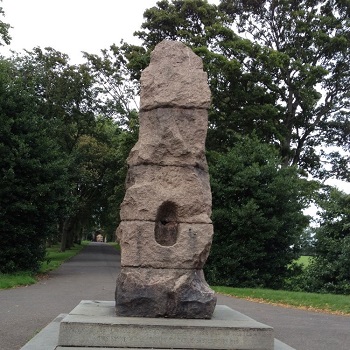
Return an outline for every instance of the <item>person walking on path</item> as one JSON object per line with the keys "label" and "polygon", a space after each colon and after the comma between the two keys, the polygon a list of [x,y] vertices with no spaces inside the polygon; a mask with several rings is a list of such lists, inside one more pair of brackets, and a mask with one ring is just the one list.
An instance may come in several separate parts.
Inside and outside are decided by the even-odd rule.
{"label": "person walking on path", "polygon": [[[114,295],[117,275],[120,267],[120,252],[106,243],[92,243],[76,256],[65,263],[57,270],[49,274],[48,278],[40,281],[35,285],[0,291],[0,350],[19,350],[32,337],[61,313],[68,313],[83,300],[114,300]],[[224,304],[258,321],[274,327],[276,338],[298,350],[350,350],[350,317],[331,315],[252,302],[222,295],[218,295],[218,304]]]}

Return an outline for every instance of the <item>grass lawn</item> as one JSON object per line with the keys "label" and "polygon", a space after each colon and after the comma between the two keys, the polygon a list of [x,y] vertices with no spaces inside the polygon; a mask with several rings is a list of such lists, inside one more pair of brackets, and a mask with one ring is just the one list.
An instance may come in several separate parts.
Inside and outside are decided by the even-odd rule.
{"label": "grass lawn", "polygon": [[300,264],[304,265],[304,267],[307,267],[310,263],[312,259],[312,256],[302,256],[296,261],[299,265]]}
{"label": "grass lawn", "polygon": [[120,250],[120,245],[116,242],[108,242],[109,245],[113,246],[116,250]]}
{"label": "grass lawn", "polygon": [[59,249],[60,249],[59,245],[55,245],[47,249],[47,255],[46,259],[42,264],[40,269],[37,276],[29,272],[21,272],[14,274],[0,274],[0,289],[6,289],[15,287],[28,285],[36,283],[39,276],[53,270],[57,268],[65,261],[74,256],[82,250],[90,242],[82,242],[82,245],[76,245],[72,248],[64,252],[60,252]]}
{"label": "grass lawn", "polygon": [[82,249],[88,245],[90,243],[87,241],[82,241],[81,245],[76,245],[70,249],[65,251],[66,252],[61,252],[59,251],[60,247],[59,245],[53,245],[52,247],[48,248],[47,249],[47,256],[45,261],[43,262],[41,267],[39,271],[39,274],[46,273],[53,270],[57,269],[62,263],[79,253]]}
{"label": "grass lawn", "polygon": [[335,314],[350,315],[350,295],[319,294],[317,293],[292,292],[288,291],[263,289],[238,288],[216,286],[212,287],[216,292],[241,298],[253,301],[268,303],[285,306],[289,306],[316,311],[330,312]]}
{"label": "grass lawn", "polygon": [[12,288],[18,286],[28,285],[36,283],[36,279],[32,274],[25,272],[21,273],[11,274],[0,274],[0,289],[7,289]]}

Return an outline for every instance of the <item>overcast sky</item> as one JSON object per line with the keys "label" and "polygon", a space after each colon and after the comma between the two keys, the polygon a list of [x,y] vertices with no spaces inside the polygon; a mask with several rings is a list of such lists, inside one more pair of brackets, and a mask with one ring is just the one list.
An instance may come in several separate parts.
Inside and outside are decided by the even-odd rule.
{"label": "overcast sky", "polygon": [[[5,12],[5,16],[2,20],[13,27],[10,32],[12,37],[10,48],[15,51],[30,50],[36,46],[45,47],[50,46],[59,51],[68,54],[74,63],[79,63],[82,59],[81,51],[98,54],[101,49],[107,48],[114,43],[119,45],[121,38],[130,43],[138,43],[133,36],[133,32],[140,29],[143,19],[143,14],[146,9],[156,5],[157,0],[2,0],[0,4]],[[209,0],[209,3],[219,4],[219,0]],[[2,47],[0,52],[5,52]]]}

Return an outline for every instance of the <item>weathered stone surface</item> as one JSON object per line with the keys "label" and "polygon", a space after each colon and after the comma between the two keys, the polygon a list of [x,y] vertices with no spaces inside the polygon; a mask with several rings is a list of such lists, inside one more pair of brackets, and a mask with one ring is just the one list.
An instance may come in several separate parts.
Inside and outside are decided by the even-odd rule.
{"label": "weathered stone surface", "polygon": [[140,119],[139,140],[131,151],[128,160],[129,166],[144,164],[187,166],[194,166],[207,169],[207,164],[205,156],[205,142],[207,131],[208,118],[206,110],[200,109],[160,108],[155,110],[140,112]]}
{"label": "weathered stone surface", "polygon": [[130,153],[128,160],[129,167],[126,182],[126,193],[120,211],[121,222],[117,232],[121,245],[121,272],[118,278],[116,293],[116,312],[118,316],[193,318],[210,318],[217,302],[214,293],[206,284],[202,269],[209,253],[213,231],[210,218],[212,200],[207,163],[205,157],[205,141],[208,123],[207,109],[210,103],[210,93],[201,59],[182,43],[168,41],[164,41],[157,45],[151,56],[151,63],[141,74],[141,103],[139,140]]}
{"label": "weathered stone surface", "polygon": [[156,226],[156,222],[134,221],[123,221],[119,226],[117,232],[118,241],[120,242],[122,253],[121,262],[122,266],[137,267],[167,268],[174,269],[202,269],[208,256],[212,240],[213,232],[213,226],[210,224],[194,224],[178,223],[178,236],[176,241],[173,245],[169,246],[158,244],[154,237]]}
{"label": "weathered stone surface", "polygon": [[124,267],[118,277],[116,293],[116,311],[118,316],[149,317],[190,318],[197,318],[208,319],[212,316],[216,303],[216,297],[205,281],[203,271],[199,270],[164,269],[142,268],[130,268]]}
{"label": "weathered stone surface", "polygon": [[126,184],[127,190],[121,207],[120,214],[121,220],[131,221],[136,220],[155,221],[159,207],[166,201],[170,201],[176,204],[177,208],[177,221],[191,223],[211,223],[211,203],[212,199],[208,173],[198,168],[190,167],[160,166],[149,166],[143,165],[129,168]]}
{"label": "weathered stone surface", "polygon": [[211,98],[207,80],[207,74],[203,70],[202,60],[194,54],[192,50],[183,44],[179,42],[164,40],[157,46],[151,54],[151,61],[149,66],[142,72],[141,79],[141,89],[140,110],[149,110],[162,107],[171,107],[207,109],[209,108]]}

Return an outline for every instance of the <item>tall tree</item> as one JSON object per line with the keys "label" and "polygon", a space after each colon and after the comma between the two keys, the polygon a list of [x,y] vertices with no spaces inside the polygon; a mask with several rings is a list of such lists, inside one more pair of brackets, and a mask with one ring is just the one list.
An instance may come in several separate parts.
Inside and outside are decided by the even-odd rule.
{"label": "tall tree", "polygon": [[94,80],[94,85],[98,93],[95,99],[95,103],[97,108],[97,113],[118,121],[119,125],[127,128],[132,131],[137,124],[137,116],[138,104],[137,97],[139,86],[138,82],[133,76],[128,66],[127,52],[131,50],[134,46],[121,43],[121,46],[112,45],[109,49],[101,50],[101,55],[91,54],[85,52],[84,56],[86,60],[86,66]]}
{"label": "tall tree", "polygon": [[0,272],[12,272],[20,270],[29,270],[36,271],[45,257],[45,245],[46,239],[55,232],[59,213],[58,204],[65,188],[66,172],[66,165],[55,142],[50,136],[50,125],[40,113],[40,105],[34,90],[29,87],[13,63],[6,60],[0,60],[0,179],[0,228],[2,240],[0,250]]}
{"label": "tall tree", "polygon": [[84,169],[85,165],[83,164],[86,159],[82,154],[82,144],[91,138],[95,127],[94,100],[97,93],[93,88],[94,81],[85,65],[70,65],[68,56],[52,48],[35,48],[31,51],[15,59],[21,73],[25,78],[28,85],[33,87],[39,102],[40,113],[51,125],[50,135],[60,148],[62,159],[66,160],[67,170],[66,189],[64,199],[61,203],[61,216],[59,226],[61,234],[61,249],[64,250],[70,247],[76,234],[81,228],[82,216],[86,216],[84,201],[87,197],[81,191],[87,173]]}
{"label": "tall tree", "polygon": [[[342,1],[285,1],[222,1],[219,7],[209,4],[204,0],[163,0],[144,12],[145,21],[135,35],[142,39],[145,51],[133,49],[128,67],[137,71],[145,67],[149,53],[158,42],[164,39],[181,40],[194,49],[203,59],[213,97],[208,138],[208,148],[224,151],[233,146],[238,135],[249,134],[254,130],[261,140],[276,145],[282,157],[284,165],[295,165],[313,175],[322,178],[330,174],[348,179],[348,157],[340,152],[325,152],[324,145],[341,146],[346,150],[349,143],[349,66],[348,59],[350,47],[348,14],[350,3]],[[325,168],[324,163],[333,163],[333,169]],[[247,40],[235,33],[236,28]],[[137,59],[141,53],[144,59]]]}
{"label": "tall tree", "polygon": [[[68,56],[51,48],[44,49],[36,48],[19,60],[23,73],[35,88],[40,102],[41,112],[52,125],[52,138],[56,140],[62,152],[62,157],[67,160],[67,188],[65,200],[62,204],[60,226],[61,238],[61,251],[72,246],[74,240],[80,239],[84,230],[88,227],[97,227],[107,225],[110,233],[112,225],[117,226],[117,210],[115,206],[119,203],[120,192],[119,185],[124,183],[126,154],[123,150],[133,144],[135,133],[127,132],[125,126],[130,130],[137,114],[134,110],[128,107],[128,89],[124,90],[125,94],[119,90],[121,83],[115,80],[119,76],[122,81],[126,81],[122,70],[118,72],[118,67],[122,66],[124,62],[118,63],[121,58],[117,57],[115,62],[108,61],[108,52],[103,51],[103,59],[95,55],[86,55],[88,62],[78,66],[69,64]],[[111,198],[116,198],[116,205],[112,203]]]}
{"label": "tall tree", "polygon": [[115,231],[120,219],[118,215],[120,205],[123,199],[125,190],[124,186],[127,170],[126,159],[129,154],[131,148],[136,141],[136,134],[119,127],[119,122],[108,118],[100,117],[97,120],[97,125],[94,137],[98,144],[103,145],[104,151],[97,163],[101,168],[99,181],[96,186],[99,190],[97,195],[94,200],[92,210],[90,214],[90,227],[101,228],[109,241],[115,239]]}
{"label": "tall tree", "polygon": [[[285,164],[298,165],[312,174],[322,177],[326,173],[321,160],[334,159],[334,164],[338,164],[334,169],[335,174],[348,178],[348,158],[335,153],[326,154],[319,149],[322,145],[336,145],[347,148],[350,140],[349,123],[350,97],[350,24],[349,20],[350,8],[350,1],[319,0],[305,0],[299,1],[281,0],[233,1],[221,0],[220,9],[229,15],[241,34],[247,35],[252,40],[262,46],[262,50],[247,63],[247,69],[254,75],[267,93],[274,95],[276,114],[273,121],[275,126],[274,140],[278,145]],[[339,169],[339,159],[345,167]]]}

